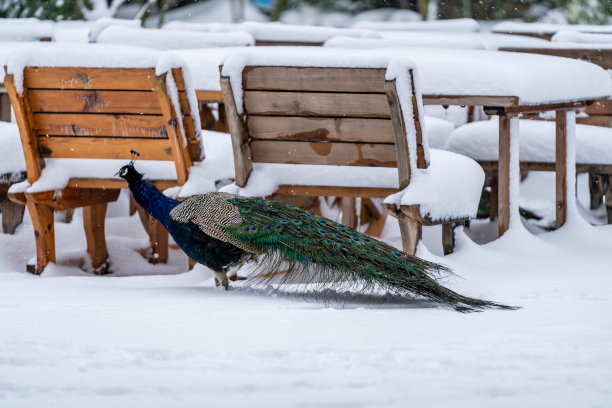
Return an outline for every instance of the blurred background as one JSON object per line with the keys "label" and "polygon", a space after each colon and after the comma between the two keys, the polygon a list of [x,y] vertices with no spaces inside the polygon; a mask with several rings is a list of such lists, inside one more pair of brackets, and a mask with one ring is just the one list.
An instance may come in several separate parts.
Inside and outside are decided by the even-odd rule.
{"label": "blurred background", "polygon": [[53,21],[74,20],[94,20],[102,17],[133,18],[140,19],[145,27],[154,27],[173,20],[224,23],[246,21],[279,21],[292,24],[305,24],[340,27],[348,27],[359,21],[415,21],[469,17],[483,21],[514,19],[527,22],[585,24],[612,24],[612,0],[401,0],[0,0],[0,17],[22,18],[31,17]]}

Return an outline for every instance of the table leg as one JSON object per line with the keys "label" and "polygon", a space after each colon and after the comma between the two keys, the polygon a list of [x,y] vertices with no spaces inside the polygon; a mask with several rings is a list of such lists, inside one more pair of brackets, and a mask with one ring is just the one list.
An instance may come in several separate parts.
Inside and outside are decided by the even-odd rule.
{"label": "table leg", "polygon": [[0,121],[10,122],[11,118],[11,105],[8,93],[4,92],[0,92]]}
{"label": "table leg", "polygon": [[499,147],[498,182],[498,235],[501,236],[509,229],[510,225],[511,219],[520,220],[518,212],[518,193],[520,174],[518,148],[518,117],[514,116],[500,115],[499,120]]}
{"label": "table leg", "polygon": [[566,222],[568,215],[568,209],[570,213],[575,205],[575,176],[576,172],[575,157],[575,113],[572,111],[556,111],[556,143],[555,147],[556,195],[556,228],[560,228]]}

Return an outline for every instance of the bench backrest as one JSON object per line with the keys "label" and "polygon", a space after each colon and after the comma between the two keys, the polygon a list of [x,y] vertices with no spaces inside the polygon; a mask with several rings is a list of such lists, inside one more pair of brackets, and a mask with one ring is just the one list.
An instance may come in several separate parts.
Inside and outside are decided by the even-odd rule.
{"label": "bench backrest", "polygon": [[[6,75],[5,84],[13,105],[21,136],[30,184],[39,179],[46,158],[131,159],[130,150],[138,151],[142,160],[174,161],[177,173],[177,182],[182,185],[186,180],[192,161],[199,160],[201,147],[197,136],[186,93],[182,70],[178,68],[173,69],[172,74],[177,88],[181,115],[177,114],[167,89],[166,74],[156,77],[154,68],[93,68],[71,67],[25,67],[23,74],[23,94],[16,92],[13,75]],[[178,120],[182,115],[183,127],[179,126]]]}
{"label": "bench backrest", "polygon": [[413,153],[408,149],[404,124],[394,81],[385,81],[386,68],[279,67],[275,66],[246,66],[242,72],[243,98],[242,114],[239,115],[229,77],[222,77],[221,81],[233,143],[237,185],[243,187],[246,183],[254,162],[350,166],[398,167],[400,175],[400,188],[404,188],[408,183],[410,176],[409,154],[417,154],[417,166],[424,169],[426,165],[414,83],[411,79],[414,112],[410,112],[415,121],[417,133],[417,151]]}

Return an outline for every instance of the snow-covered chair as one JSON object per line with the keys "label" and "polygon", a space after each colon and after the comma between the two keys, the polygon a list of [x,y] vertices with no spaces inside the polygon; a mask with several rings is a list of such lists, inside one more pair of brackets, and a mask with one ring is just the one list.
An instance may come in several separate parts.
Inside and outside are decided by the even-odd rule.
{"label": "snow-covered chair", "polygon": [[[92,269],[97,273],[108,272],[107,253],[104,232],[104,222],[107,204],[117,199],[120,189],[128,186],[124,181],[112,175],[132,157],[130,150],[140,152],[138,167],[161,189],[184,184],[192,164],[202,159],[200,126],[195,93],[182,62],[171,55],[129,47],[110,47],[88,45],[83,47],[22,49],[14,52],[9,59],[4,83],[9,94],[19,129],[27,172],[27,182],[13,185],[8,193],[12,198],[27,205],[35,232],[38,265],[28,265],[30,272],[41,273],[48,262],[55,262],[54,211],[83,207],[83,219]],[[161,226],[149,231],[154,251],[167,249],[167,235]]]}
{"label": "snow-covered chair", "polygon": [[421,234],[421,225],[449,224],[444,230],[446,253],[452,251],[452,223],[464,221],[476,215],[484,174],[476,162],[460,155],[442,151],[431,151],[420,126],[423,122],[421,96],[414,87],[414,64],[406,58],[366,57],[337,50],[295,51],[282,54],[261,52],[256,49],[232,54],[224,61],[221,80],[233,144],[236,183],[226,187],[226,191],[248,196],[268,196],[276,193],[299,195],[325,195],[341,197],[346,201],[356,197],[387,197],[385,206],[400,222],[404,251],[414,253]]}
{"label": "snow-covered chair", "polygon": [[[593,209],[598,208],[601,203],[602,195],[605,195],[605,203],[608,214],[608,222],[612,223],[612,170],[612,128],[596,126],[576,124],[576,172],[588,172],[592,177],[597,177],[602,181],[593,186],[591,193],[591,205]],[[444,149],[470,157],[480,163],[487,175],[486,184],[491,187],[492,199],[496,199],[498,147],[499,140],[497,119],[470,123],[458,128],[449,136],[444,145]],[[520,136],[519,153],[521,170],[528,171],[554,171],[555,165],[555,122],[523,119],[519,121]]]}

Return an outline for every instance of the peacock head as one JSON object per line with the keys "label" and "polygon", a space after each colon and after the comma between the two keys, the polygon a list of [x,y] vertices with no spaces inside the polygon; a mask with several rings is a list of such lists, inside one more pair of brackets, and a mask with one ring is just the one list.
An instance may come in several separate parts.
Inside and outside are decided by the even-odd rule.
{"label": "peacock head", "polygon": [[115,175],[120,177],[128,181],[128,182],[142,180],[143,174],[137,171],[134,166],[135,159],[141,155],[137,152],[131,149],[132,159],[128,164],[123,166]]}
{"label": "peacock head", "polygon": [[142,179],[143,175],[142,173],[138,172],[135,168],[133,163],[128,163],[130,164],[125,165],[120,169],[116,175],[128,181],[136,181]]}

